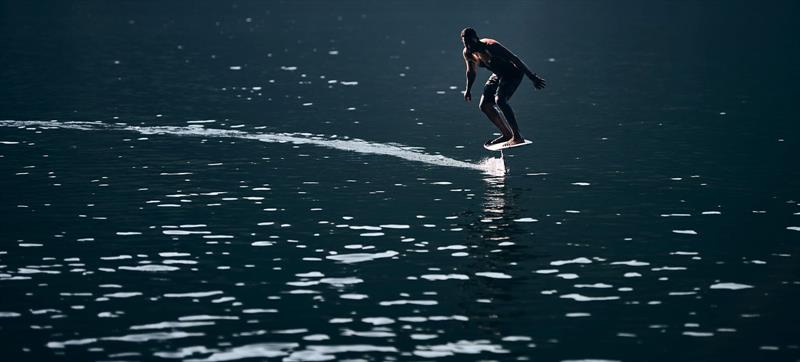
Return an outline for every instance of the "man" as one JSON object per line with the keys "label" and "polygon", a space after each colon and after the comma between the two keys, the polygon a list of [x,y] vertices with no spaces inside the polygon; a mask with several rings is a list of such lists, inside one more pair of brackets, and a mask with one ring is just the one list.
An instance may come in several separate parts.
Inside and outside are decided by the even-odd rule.
{"label": "man", "polygon": [[[464,97],[466,101],[471,101],[471,89],[476,77],[476,65],[488,69],[493,73],[487,81],[479,105],[480,109],[501,132],[501,136],[493,140],[485,142],[487,146],[503,143],[503,147],[511,147],[525,142],[519,131],[515,116],[508,102],[520,83],[524,75],[530,79],[537,90],[545,87],[545,80],[529,70],[521,60],[498,42],[492,39],[479,39],[475,30],[471,28],[466,28],[460,33],[464,46],[463,55],[467,69],[466,73],[467,81]],[[498,108],[503,113],[498,112]]]}

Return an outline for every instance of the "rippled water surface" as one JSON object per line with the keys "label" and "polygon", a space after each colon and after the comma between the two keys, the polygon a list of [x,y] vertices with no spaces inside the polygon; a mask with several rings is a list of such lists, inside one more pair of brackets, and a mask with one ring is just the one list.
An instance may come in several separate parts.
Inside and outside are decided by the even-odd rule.
{"label": "rippled water surface", "polygon": [[[89,3],[2,3],[0,19],[0,354],[9,361],[263,360],[636,361],[796,361],[800,356],[797,326],[800,321],[800,200],[796,95],[798,48],[792,32],[797,6],[790,2],[671,3],[513,2],[495,10],[480,2],[367,2]],[[523,82],[512,103],[531,146],[509,150],[501,161],[480,146],[494,131],[474,103],[466,104],[460,94],[465,78],[458,34],[465,25],[502,42],[549,82],[542,92]],[[488,73],[481,71],[473,91],[477,95]]]}

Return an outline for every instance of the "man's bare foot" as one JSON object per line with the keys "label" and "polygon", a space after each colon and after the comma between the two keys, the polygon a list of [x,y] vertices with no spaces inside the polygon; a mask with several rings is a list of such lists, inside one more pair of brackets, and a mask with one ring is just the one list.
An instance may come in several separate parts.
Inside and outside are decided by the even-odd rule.
{"label": "man's bare foot", "polygon": [[520,145],[525,143],[526,141],[525,139],[520,136],[519,136],[512,138],[504,142],[502,146],[504,148],[512,147],[516,145]]}
{"label": "man's bare foot", "polygon": [[525,140],[524,138],[520,136],[517,136],[507,141],[508,146],[509,145],[513,145],[520,144],[525,142]]}
{"label": "man's bare foot", "polygon": [[486,146],[491,145],[502,143],[508,141],[513,138],[511,136],[503,135],[493,140],[487,141],[485,144]]}

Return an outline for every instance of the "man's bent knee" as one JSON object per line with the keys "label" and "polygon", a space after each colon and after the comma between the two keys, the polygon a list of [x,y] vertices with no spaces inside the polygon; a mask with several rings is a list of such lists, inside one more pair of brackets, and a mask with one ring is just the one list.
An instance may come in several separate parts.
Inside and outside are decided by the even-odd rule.
{"label": "man's bent knee", "polygon": [[498,106],[503,107],[508,106],[508,101],[506,97],[500,96],[495,96],[494,98],[495,102]]}
{"label": "man's bent knee", "polygon": [[479,109],[484,112],[488,112],[492,111],[495,104],[489,101],[483,100],[482,100],[479,105]]}

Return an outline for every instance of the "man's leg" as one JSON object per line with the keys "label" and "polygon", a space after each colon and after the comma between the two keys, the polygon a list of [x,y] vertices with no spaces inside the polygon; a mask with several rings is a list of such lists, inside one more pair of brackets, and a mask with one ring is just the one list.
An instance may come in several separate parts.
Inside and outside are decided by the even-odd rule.
{"label": "man's leg", "polygon": [[508,102],[515,91],[521,82],[523,76],[519,76],[503,77],[499,79],[498,86],[495,97],[495,102],[503,114],[511,132],[511,137],[506,138],[511,140],[510,144],[515,144],[524,142],[524,138],[521,136],[514,112],[513,111]]}
{"label": "man's leg", "polygon": [[511,128],[506,123],[501,115],[496,108],[495,95],[498,89],[499,84],[499,80],[497,76],[493,74],[486,83],[479,105],[482,112],[484,112],[491,122],[501,131],[502,135],[494,140],[487,142],[487,144],[493,144],[510,140],[514,134]]}

